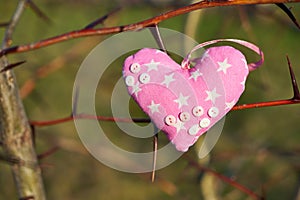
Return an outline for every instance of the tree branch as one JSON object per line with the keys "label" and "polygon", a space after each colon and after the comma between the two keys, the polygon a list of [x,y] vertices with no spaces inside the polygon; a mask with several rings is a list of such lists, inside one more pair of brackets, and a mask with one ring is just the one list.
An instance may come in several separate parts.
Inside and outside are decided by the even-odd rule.
{"label": "tree branch", "polygon": [[[29,199],[43,200],[45,197],[40,168],[38,164],[37,157],[33,144],[32,133],[21,99],[20,100],[17,84],[14,73],[10,70],[0,73],[0,137],[5,156],[8,160],[17,160],[23,162],[17,162],[11,163],[11,166],[14,178],[18,193],[19,199]],[[12,34],[19,19],[26,5],[27,0],[20,0],[14,14],[7,27],[1,47],[6,48],[11,44],[12,38]],[[6,66],[10,66],[7,59],[4,55],[0,61],[0,69],[2,69]]]}
{"label": "tree branch", "polygon": [[142,29],[150,26],[154,26],[165,20],[197,10],[205,8],[218,7],[224,6],[243,5],[266,4],[292,3],[300,2],[300,0],[223,0],[213,1],[209,0],[205,0],[197,3],[193,4],[170,11],[146,20],[135,23],[122,26],[109,27],[105,28],[93,29],[81,29],[65,33],[61,35],[56,36],[32,43],[23,45],[15,46],[0,51],[0,57],[8,54],[26,52],[32,50],[37,49],[58,43],[66,41],[77,38],[91,36],[100,35],[104,35],[122,32],[129,31],[134,31]]}
{"label": "tree branch", "polygon": [[190,165],[197,169],[205,172],[210,174],[227,183],[244,193],[256,200],[262,200],[265,198],[255,193],[246,187],[227,177],[211,169],[200,165],[186,154],[184,154],[185,159],[189,162]]}

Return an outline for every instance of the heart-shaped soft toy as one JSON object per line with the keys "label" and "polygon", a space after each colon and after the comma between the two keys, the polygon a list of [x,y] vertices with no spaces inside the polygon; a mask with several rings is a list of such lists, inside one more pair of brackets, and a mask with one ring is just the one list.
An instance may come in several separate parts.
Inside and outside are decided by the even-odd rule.
{"label": "heart-shaped soft toy", "polygon": [[[231,39],[224,39],[222,40],[216,40],[196,46],[180,65],[175,62],[165,53],[156,49],[145,48],[130,56],[125,61],[123,71],[123,76],[129,93],[142,109],[151,119],[157,127],[166,133],[169,139],[179,151],[187,151],[189,147],[195,143],[197,139],[223,117],[237,102],[245,88],[245,84],[249,71],[261,64],[263,60],[263,54],[257,47],[250,43],[244,41]],[[260,54],[262,58],[260,62],[248,65],[245,56],[238,50],[230,46],[226,46],[212,47],[206,50],[201,58],[195,59],[195,63],[194,67],[190,68],[190,54],[194,51],[206,45],[226,40],[236,42],[249,48]]]}

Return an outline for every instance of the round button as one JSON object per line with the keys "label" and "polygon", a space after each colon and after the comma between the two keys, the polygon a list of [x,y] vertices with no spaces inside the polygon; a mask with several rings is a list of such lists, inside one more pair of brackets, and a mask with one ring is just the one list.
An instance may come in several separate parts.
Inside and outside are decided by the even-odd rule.
{"label": "round button", "polygon": [[204,110],[202,106],[195,106],[192,110],[192,112],[195,117],[199,117],[203,115],[204,114]]}
{"label": "round button", "polygon": [[170,126],[174,126],[176,123],[176,119],[173,115],[169,115],[165,117],[165,123]]}
{"label": "round button", "polygon": [[142,73],[139,77],[139,81],[144,84],[148,83],[150,80],[150,75],[146,73]]}
{"label": "round button", "polygon": [[132,73],[136,74],[137,73],[141,70],[141,68],[140,64],[136,63],[135,63],[131,64],[131,65],[129,69]]}
{"label": "round button", "polygon": [[201,128],[200,128],[198,124],[195,124],[197,125],[193,125],[188,131],[188,134],[191,135],[196,135]]}
{"label": "round button", "polygon": [[210,125],[210,119],[206,118],[203,118],[200,122],[199,124],[201,126],[199,127],[206,128]]}
{"label": "round button", "polygon": [[133,76],[128,76],[125,78],[125,82],[127,86],[133,86],[135,81]]}
{"label": "round button", "polygon": [[219,109],[216,107],[211,107],[208,111],[208,115],[213,118],[217,117],[219,114]]}
{"label": "round button", "polygon": [[190,114],[187,112],[182,112],[179,114],[179,118],[182,122],[186,122],[190,120]]}

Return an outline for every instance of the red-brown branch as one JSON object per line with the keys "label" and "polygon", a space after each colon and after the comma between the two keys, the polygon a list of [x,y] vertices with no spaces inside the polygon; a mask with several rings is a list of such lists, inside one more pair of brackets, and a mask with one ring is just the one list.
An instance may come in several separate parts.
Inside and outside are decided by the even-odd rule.
{"label": "red-brown branch", "polygon": [[195,161],[191,158],[185,154],[184,157],[188,160],[189,164],[199,170],[204,171],[210,174],[227,183],[236,188],[242,192],[243,192],[254,199],[260,200],[264,199],[264,198],[252,191],[246,187],[227,177],[211,169],[200,165]]}
{"label": "red-brown branch", "polygon": [[79,115],[74,115],[57,119],[53,120],[45,121],[30,121],[30,124],[33,126],[47,126],[56,125],[62,123],[68,122],[77,119],[87,119],[103,121],[116,122],[133,123],[131,122],[140,123],[147,123],[151,122],[151,120],[147,118],[134,118],[130,119],[126,118],[119,118],[103,116],[97,116],[86,114],[77,114]]}
{"label": "red-brown branch", "polygon": [[[53,120],[43,121],[30,121],[30,124],[34,126],[49,126],[67,122],[71,121],[75,119],[87,119],[103,121],[116,122],[133,123],[131,122],[140,123],[148,123],[152,121],[148,118],[131,118],[133,119],[125,118],[120,118],[104,116],[97,116],[86,114],[80,114],[78,115],[70,116],[57,119]],[[300,100],[296,99],[291,99],[287,100],[282,100],[266,102],[262,102],[250,104],[237,105],[232,108],[233,112],[235,110],[242,110],[256,108],[285,105],[296,104],[300,104]]]}
{"label": "red-brown branch", "polygon": [[300,0],[222,0],[214,1],[206,0],[200,2],[183,7],[162,14],[151,18],[146,20],[135,23],[122,26],[111,27],[95,29],[84,29],[73,31],[60,35],[42,40],[34,43],[16,46],[11,47],[0,51],[0,56],[7,55],[5,54],[19,53],[28,51],[44,47],[65,41],[72,39],[83,37],[99,35],[104,35],[122,32],[127,31],[132,31],[139,30],[143,28],[156,25],[165,20],[197,10],[201,9],[206,8],[225,6],[242,5],[265,4],[293,3],[300,2]]}

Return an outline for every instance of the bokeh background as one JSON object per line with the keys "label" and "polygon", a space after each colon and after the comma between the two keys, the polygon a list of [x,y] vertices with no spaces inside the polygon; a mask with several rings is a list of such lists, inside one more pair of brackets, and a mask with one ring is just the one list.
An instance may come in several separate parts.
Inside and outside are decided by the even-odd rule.
{"label": "bokeh background", "polygon": [[[40,161],[48,199],[70,199],[74,200],[89,199],[180,199],[188,200],[199,199],[211,200],[216,199],[227,199],[234,200],[251,198],[232,186],[206,172],[200,171],[189,165],[187,159],[183,157],[162,170],[157,171],[155,183],[151,183],[149,174],[131,174],[117,171],[102,164],[91,156],[83,146],[74,127],[74,122],[70,122],[36,129],[36,147],[38,153],[42,153],[54,147],[59,147],[58,151]],[[232,179],[259,194],[263,194],[269,199],[300,199],[300,144],[300,105],[283,106],[235,111],[227,115],[225,125],[219,141],[209,156],[201,161],[197,157],[197,145],[191,148],[187,154],[196,162]],[[239,104],[291,98],[292,90],[286,58],[286,54],[290,57],[296,76],[300,81],[300,32],[283,12],[275,5],[211,8],[172,18],[161,23],[160,26],[182,32],[192,37],[200,43],[209,40],[219,38],[237,38],[250,41],[261,47],[265,54],[265,63],[260,69],[251,73],[248,79],[245,92],[240,99]],[[75,77],[82,61],[97,44],[109,36],[94,36],[68,41],[38,50],[8,56],[11,62],[26,60],[27,62],[15,70],[26,110],[30,120],[50,120],[70,115],[72,108],[72,90]],[[133,23],[191,3],[187,1],[172,1],[104,0],[100,1],[90,0],[86,1],[74,0],[46,0],[35,2],[50,19],[50,23],[36,16],[34,12],[28,8],[24,13],[13,36],[13,45],[22,44],[39,40],[83,27],[92,21],[118,7],[123,8],[106,20],[103,26],[107,27]],[[124,56],[114,62],[106,71],[101,80],[102,87],[97,89],[96,102],[97,115],[111,116],[110,99],[114,85],[120,78]],[[152,149],[152,139],[138,139],[127,136],[113,122],[99,122],[105,128],[107,136],[120,147],[141,151],[148,151]],[[9,165],[5,163],[0,163],[0,199],[16,199],[17,195]],[[18,2],[0,0],[0,22],[8,22]],[[146,117],[132,100],[129,109],[133,117]],[[296,17],[300,20],[300,4],[289,4]],[[258,59],[253,53],[241,48],[250,60]],[[163,133],[159,133],[159,145],[163,146],[167,141]],[[2,38],[4,31],[2,27],[0,34]]]}

